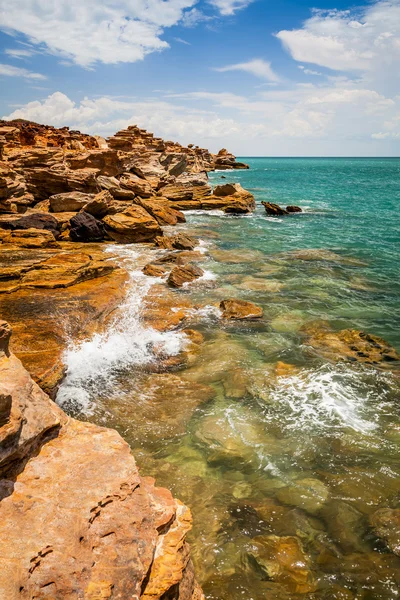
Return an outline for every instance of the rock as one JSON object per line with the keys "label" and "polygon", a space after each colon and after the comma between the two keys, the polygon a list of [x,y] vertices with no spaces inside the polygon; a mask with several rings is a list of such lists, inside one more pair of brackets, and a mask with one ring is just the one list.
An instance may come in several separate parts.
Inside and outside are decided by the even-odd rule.
{"label": "rock", "polygon": [[376,535],[383,540],[391,551],[398,556],[400,556],[400,509],[382,508],[371,515],[370,520],[371,525]]}
{"label": "rock", "polygon": [[296,260],[313,261],[329,262],[355,266],[365,266],[367,264],[355,258],[343,256],[337,253],[324,249],[304,249],[286,253],[285,256],[286,259]]}
{"label": "rock", "polygon": [[71,240],[77,242],[99,242],[104,240],[105,232],[104,224],[93,216],[85,212],[81,212],[70,219],[71,226],[70,235]]}
{"label": "rock", "polygon": [[132,191],[136,196],[143,198],[149,198],[154,195],[154,191],[152,187],[148,181],[144,178],[139,177],[133,173],[124,173],[119,180],[120,186],[125,189]]}
{"label": "rock", "polygon": [[106,189],[95,196],[87,203],[82,208],[83,212],[87,213],[98,219],[102,218],[108,214],[113,205],[113,197]]}
{"label": "rock", "polygon": [[198,240],[190,236],[181,233],[177,235],[173,236],[165,236],[155,239],[155,244],[159,247],[166,249],[186,250],[190,251],[194,249],[199,244]]}
{"label": "rock", "polygon": [[58,226],[58,220],[51,214],[33,213],[14,220],[4,221],[0,222],[0,227],[4,227],[8,229],[33,229],[46,230],[51,232],[56,239],[59,235]]}
{"label": "rock", "polygon": [[1,390],[12,401],[1,402],[3,418],[9,419],[0,428],[0,471],[4,478],[0,482],[0,554],[3,560],[0,575],[0,597],[12,599],[22,595],[28,598],[84,598],[139,597],[153,600],[165,597],[199,600],[203,597],[195,578],[185,537],[191,526],[191,512],[166,490],[154,487],[154,480],[140,477],[130,449],[117,432],[69,418],[34,384],[18,359],[4,353],[0,356]]}
{"label": "rock", "polygon": [[224,183],[226,184],[221,184],[214,187],[213,191],[213,195],[218,197],[222,197],[231,196],[237,193],[242,193],[245,191],[239,183]]}
{"label": "rock", "polygon": [[254,196],[243,188],[240,184],[228,184],[219,185],[214,188],[213,195],[212,195],[201,200],[201,208],[205,210],[220,209],[229,214],[246,214],[252,212],[256,207]]}
{"label": "rock", "polygon": [[331,331],[327,325],[317,323],[302,328],[301,332],[307,336],[307,344],[320,355],[327,359],[335,362],[343,360],[353,362],[357,362],[371,366],[391,369],[399,367],[400,356],[397,351],[384,340],[375,335],[356,330],[347,329],[337,332]]}
{"label": "rock", "polygon": [[54,195],[49,198],[50,208],[51,212],[57,213],[66,212],[76,212],[80,210],[89,202],[94,198],[93,194],[84,193],[82,192],[74,191]]}
{"label": "rock", "polygon": [[281,216],[289,214],[288,211],[282,208],[277,204],[272,203],[268,202],[262,202],[261,204],[263,205],[267,214],[273,216]]}
{"label": "rock", "polygon": [[291,205],[286,207],[286,211],[289,213],[298,213],[303,212],[301,208],[297,206]]}
{"label": "rock", "polygon": [[254,538],[249,546],[247,555],[250,563],[264,578],[284,584],[289,592],[293,593],[306,594],[316,591],[316,583],[310,568],[310,563],[309,558],[305,555],[300,540],[296,537],[292,536],[280,537],[271,535],[269,536],[258,536]]}
{"label": "rock", "polygon": [[143,273],[148,276],[155,277],[161,277],[165,275],[168,271],[168,268],[164,267],[164,266],[152,263],[147,264],[142,270]]}
{"label": "rock", "polygon": [[321,515],[326,525],[327,530],[332,538],[341,548],[345,553],[358,552],[365,552],[369,546],[364,539],[366,535],[367,525],[365,517],[354,507],[349,504],[338,499],[334,499],[327,502],[321,511]]}
{"label": "rock", "polygon": [[151,215],[155,218],[160,225],[175,225],[179,222],[185,222],[186,220],[183,213],[171,207],[168,200],[158,197],[152,197],[154,198],[142,199],[136,199],[137,204],[141,206]]}
{"label": "rock", "polygon": [[185,283],[189,283],[202,276],[203,276],[204,272],[200,268],[192,264],[188,264],[183,266],[177,266],[172,269],[169,276],[167,280],[168,285],[172,287],[182,287]]}
{"label": "rock", "polygon": [[222,312],[222,317],[226,319],[236,319],[240,320],[249,319],[255,319],[263,317],[263,311],[261,307],[256,305],[251,302],[245,301],[238,299],[227,299],[220,302],[220,308]]}
{"label": "rock", "polygon": [[306,478],[307,479],[296,480],[293,485],[281,488],[277,491],[276,496],[280,502],[289,505],[296,506],[313,515],[318,513],[324,505],[329,496],[329,491],[326,485],[318,479]]}
{"label": "rock", "polygon": [[162,231],[158,223],[145,209],[140,206],[133,206],[122,213],[106,216],[103,220],[106,225],[106,229],[109,236],[114,240],[121,243],[129,243],[148,242],[153,241],[155,237],[162,235]]}
{"label": "rock", "polygon": [[36,249],[34,248],[59,247],[52,232],[42,229],[14,229],[2,238],[3,244],[10,244],[24,248],[29,248]]}

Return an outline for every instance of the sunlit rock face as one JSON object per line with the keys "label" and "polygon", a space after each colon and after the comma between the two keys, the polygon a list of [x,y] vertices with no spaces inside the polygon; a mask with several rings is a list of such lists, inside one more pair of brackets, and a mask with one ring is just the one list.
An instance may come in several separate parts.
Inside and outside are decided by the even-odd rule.
{"label": "sunlit rock face", "polygon": [[155,600],[173,592],[173,598],[200,600],[203,596],[195,578],[185,537],[191,526],[191,511],[164,489],[154,487],[154,480],[140,476],[129,447],[115,431],[69,418],[32,380],[18,359],[9,351],[10,327],[2,320],[0,327],[0,550],[2,568],[0,574],[0,596],[6,598],[58,597],[63,598],[145,598]]}

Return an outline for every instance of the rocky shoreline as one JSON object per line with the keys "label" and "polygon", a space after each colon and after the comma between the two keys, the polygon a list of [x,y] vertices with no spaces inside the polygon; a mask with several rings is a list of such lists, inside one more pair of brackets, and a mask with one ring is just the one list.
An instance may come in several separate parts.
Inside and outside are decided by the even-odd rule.
{"label": "rocky shoreline", "polygon": [[[219,209],[240,215],[255,209],[254,197],[239,186],[228,184],[211,189],[206,172],[215,169],[248,168],[223,149],[217,156],[197,147],[166,142],[134,126],[118,133],[109,140],[23,121],[0,123],[0,269],[1,335],[0,508],[2,533],[0,595],[11,598],[168,598],[200,600],[203,596],[195,578],[185,534],[191,529],[191,511],[166,490],[154,487],[154,480],[140,476],[129,448],[115,431],[76,421],[65,414],[52,400],[65,373],[63,355],[70,340],[78,341],[105,329],[126,296],[128,275],[105,250],[115,243],[147,243],[168,251],[159,275],[169,271],[168,285],[178,287],[203,273],[195,264],[195,241],[183,235],[165,236],[162,227],[184,222],[183,209]],[[152,307],[143,316],[154,329],[167,330],[176,327],[184,317],[186,307],[177,306],[176,298],[160,298],[154,288]],[[194,331],[186,332],[194,347],[199,342]]]}

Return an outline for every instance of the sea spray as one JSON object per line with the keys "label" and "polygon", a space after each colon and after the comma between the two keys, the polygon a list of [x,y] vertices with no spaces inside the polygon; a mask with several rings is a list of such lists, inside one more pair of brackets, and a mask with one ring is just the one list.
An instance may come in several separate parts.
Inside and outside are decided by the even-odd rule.
{"label": "sea spray", "polygon": [[159,281],[155,278],[145,276],[138,267],[144,260],[148,263],[150,250],[145,253],[133,250],[131,246],[114,246],[107,249],[127,271],[129,275],[128,291],[126,299],[115,318],[105,332],[95,334],[89,339],[79,343],[71,342],[64,356],[67,372],[66,377],[57,394],[57,402],[64,408],[79,410],[87,414],[93,412],[96,397],[112,388],[119,374],[123,371],[133,367],[148,365],[157,360],[153,350],[157,346],[157,353],[166,356],[175,356],[184,348],[187,338],[180,332],[159,332],[145,325],[141,318],[141,309],[143,301],[152,285]]}

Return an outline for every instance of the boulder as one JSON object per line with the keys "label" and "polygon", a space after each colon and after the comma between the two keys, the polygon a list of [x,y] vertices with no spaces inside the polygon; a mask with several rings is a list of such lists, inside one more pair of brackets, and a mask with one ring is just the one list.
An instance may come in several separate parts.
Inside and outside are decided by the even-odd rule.
{"label": "boulder", "polygon": [[250,564],[260,573],[262,577],[284,585],[288,592],[299,594],[307,594],[316,591],[316,582],[310,569],[310,561],[308,557],[304,552],[299,538],[294,536],[279,537],[274,535],[264,536],[256,536],[249,546],[247,555]]}
{"label": "boulder", "polygon": [[279,489],[276,494],[277,499],[281,502],[288,505],[296,506],[313,515],[318,513],[321,510],[328,499],[329,495],[329,491],[326,485],[321,480],[310,478],[304,478],[306,479],[296,480],[292,485]]}
{"label": "boulder", "polygon": [[254,196],[239,184],[226,183],[215,187],[212,195],[201,200],[201,208],[205,210],[218,209],[224,210],[228,214],[246,214],[252,212],[256,206]]}
{"label": "boulder", "polygon": [[112,207],[114,199],[108,190],[104,190],[96,195],[87,203],[83,206],[82,210],[96,218],[100,219],[107,215]]}
{"label": "boulder", "polygon": [[158,197],[151,197],[153,198],[143,199],[136,198],[135,202],[141,206],[151,215],[156,219],[159,224],[163,226],[168,225],[174,225],[186,221],[185,217],[183,213],[171,207],[170,202],[166,199]]}
{"label": "boulder", "polygon": [[227,299],[220,302],[220,308],[222,312],[222,317],[226,319],[240,320],[253,319],[257,319],[263,317],[263,311],[261,307],[251,302],[238,299]]}
{"label": "boulder", "polygon": [[106,229],[109,236],[114,240],[121,243],[130,243],[149,242],[153,241],[155,237],[162,235],[162,231],[157,221],[141,206],[135,205],[121,213],[106,216],[103,220],[106,225]]}
{"label": "boulder", "polygon": [[302,212],[302,209],[300,207],[292,205],[286,207],[286,211],[289,213],[298,213]]}
{"label": "boulder", "polygon": [[144,198],[149,198],[154,195],[154,191],[152,187],[148,181],[144,178],[142,178],[133,173],[124,173],[119,179],[120,186],[124,189],[130,190],[137,196]]}
{"label": "boulder", "polygon": [[267,214],[271,216],[283,216],[289,214],[287,210],[284,209],[277,204],[268,202],[262,202],[261,204],[263,205]]}
{"label": "boulder", "polygon": [[33,213],[14,220],[11,219],[0,221],[0,227],[8,229],[33,229],[46,230],[51,232],[56,239],[59,235],[58,226],[58,220],[52,215],[44,213]]}
{"label": "boulder", "polygon": [[182,287],[184,284],[189,283],[203,276],[204,272],[200,268],[195,265],[191,264],[181,266],[177,266],[172,269],[168,278],[167,283],[172,287]]}
{"label": "boulder", "polygon": [[70,219],[70,223],[71,227],[70,232],[70,237],[72,241],[79,242],[100,242],[104,240],[105,232],[104,224],[93,216],[85,212],[81,212]]}
{"label": "boulder", "polygon": [[35,229],[14,229],[4,236],[2,240],[3,244],[10,244],[24,248],[29,248],[33,249],[37,248],[58,247],[58,244],[52,232],[51,231]]}
{"label": "boulder", "polygon": [[168,268],[164,266],[154,263],[149,263],[149,264],[145,266],[142,270],[143,273],[148,276],[155,277],[161,277],[165,275],[168,271]]}
{"label": "boulder", "polygon": [[93,199],[93,194],[89,194],[77,191],[55,194],[49,198],[50,207],[50,211],[54,213],[69,212],[76,212],[82,209],[89,201]]}
{"label": "boulder", "polygon": [[398,556],[400,556],[400,509],[382,508],[371,515],[370,520],[371,525],[376,535],[383,540],[389,549]]}
{"label": "boulder", "polygon": [[167,236],[159,237],[155,238],[155,243],[158,247],[171,250],[173,249],[180,250],[193,250],[200,243],[196,239],[184,234],[179,234],[175,236]]}
{"label": "boulder", "polygon": [[242,193],[245,191],[239,183],[224,183],[226,184],[221,184],[214,187],[213,191],[213,195],[219,197],[224,197],[233,195],[237,193]]}

